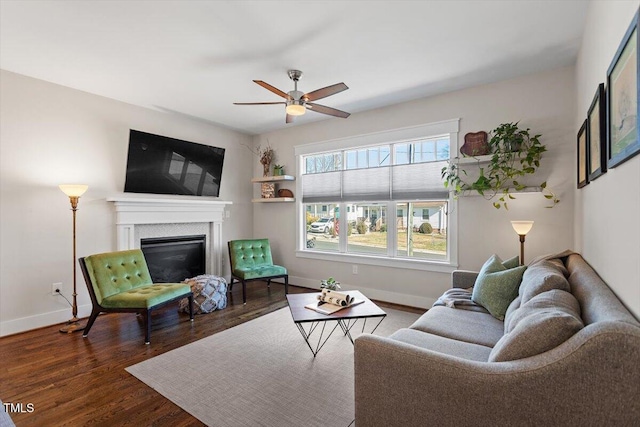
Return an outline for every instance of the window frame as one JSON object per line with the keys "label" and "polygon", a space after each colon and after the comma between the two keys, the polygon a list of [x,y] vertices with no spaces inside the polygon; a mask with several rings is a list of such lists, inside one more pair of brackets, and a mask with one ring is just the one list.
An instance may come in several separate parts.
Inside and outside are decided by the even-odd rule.
{"label": "window frame", "polygon": [[[347,240],[347,232],[343,222],[346,215],[341,217],[339,230],[340,252],[309,251],[306,247],[306,232],[302,231],[306,223],[306,210],[300,196],[296,202],[296,257],[345,263],[360,264],[443,272],[452,272],[458,265],[458,225],[457,202],[450,193],[448,200],[447,239],[448,256],[444,261],[394,257],[397,243],[392,244],[386,256],[366,255],[346,252]],[[303,156],[315,155],[337,151],[350,151],[387,144],[410,143],[420,139],[430,139],[442,135],[449,135],[449,160],[458,150],[459,118],[444,121],[374,133],[300,145],[294,147],[296,162],[296,193],[302,196],[302,176],[305,171]],[[428,200],[394,200],[382,202],[387,204],[387,216],[391,212],[395,212],[398,203],[429,201]],[[397,238],[395,227],[388,227],[389,241],[396,242]],[[346,212],[346,207],[351,202],[337,203],[342,212]],[[344,154],[343,166],[346,170],[346,154]],[[435,146],[437,161],[437,142]],[[390,151],[394,156],[393,147]]]}

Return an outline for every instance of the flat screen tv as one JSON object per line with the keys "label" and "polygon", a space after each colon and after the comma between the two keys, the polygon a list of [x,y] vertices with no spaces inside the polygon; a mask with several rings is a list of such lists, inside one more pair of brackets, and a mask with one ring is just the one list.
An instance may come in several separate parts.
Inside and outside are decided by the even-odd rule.
{"label": "flat screen tv", "polygon": [[152,134],[135,130],[130,130],[130,134],[125,186],[124,191],[134,193],[170,194],[177,195],[209,196],[218,197],[219,193],[224,159],[225,149]]}

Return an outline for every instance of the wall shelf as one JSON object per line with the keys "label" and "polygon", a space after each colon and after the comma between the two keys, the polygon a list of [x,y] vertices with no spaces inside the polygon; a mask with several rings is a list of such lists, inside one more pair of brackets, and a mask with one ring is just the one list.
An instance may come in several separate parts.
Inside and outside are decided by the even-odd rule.
{"label": "wall shelf", "polygon": [[277,182],[286,181],[294,181],[296,177],[289,175],[281,175],[279,176],[271,176],[256,178],[254,178],[250,181],[253,183]]}
{"label": "wall shelf", "polygon": [[488,155],[479,156],[473,157],[461,157],[454,159],[457,163],[458,164],[465,164],[482,163],[486,163],[490,161],[494,155],[490,154]]}
{"label": "wall shelf", "polygon": [[[509,188],[510,193],[514,195],[518,194],[527,193],[542,193],[542,188],[538,186],[528,186],[523,189],[519,190],[517,190],[514,188]],[[473,192],[475,193],[463,195],[465,196],[463,197],[469,197],[480,196],[480,194]],[[496,193],[496,197],[497,196],[503,193],[500,191]],[[491,193],[489,192],[487,191],[487,193]]]}
{"label": "wall shelf", "polygon": [[274,198],[264,198],[252,199],[252,202],[257,203],[266,203],[287,202],[295,202],[295,198],[283,197],[278,197]]}
{"label": "wall shelf", "polygon": [[[290,175],[280,175],[278,176],[270,176],[254,178],[250,181],[253,183],[260,183],[262,188],[261,191],[263,195],[265,194],[264,187],[273,187],[267,191],[268,195],[277,195],[277,189],[276,187],[278,182],[293,181],[295,180],[295,177]],[[267,203],[290,202],[294,202],[296,198],[292,197],[264,197],[260,198],[252,199],[252,203]]]}

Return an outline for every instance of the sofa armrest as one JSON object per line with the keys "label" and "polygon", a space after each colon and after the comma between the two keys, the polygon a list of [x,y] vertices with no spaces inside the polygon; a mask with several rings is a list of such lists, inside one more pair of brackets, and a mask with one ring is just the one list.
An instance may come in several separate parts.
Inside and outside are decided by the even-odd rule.
{"label": "sofa armrest", "polygon": [[406,427],[430,425],[446,426],[477,425],[631,425],[640,413],[640,402],[637,398],[637,385],[634,376],[640,374],[637,357],[627,357],[640,349],[637,332],[617,334],[604,333],[587,340],[575,338],[542,355],[512,362],[479,362],[467,360],[379,336],[363,335],[355,339],[355,407],[356,425],[371,427],[395,425]]}
{"label": "sofa armrest", "polygon": [[469,288],[473,286],[477,277],[479,272],[463,270],[454,270],[451,275],[451,282],[452,288]]}

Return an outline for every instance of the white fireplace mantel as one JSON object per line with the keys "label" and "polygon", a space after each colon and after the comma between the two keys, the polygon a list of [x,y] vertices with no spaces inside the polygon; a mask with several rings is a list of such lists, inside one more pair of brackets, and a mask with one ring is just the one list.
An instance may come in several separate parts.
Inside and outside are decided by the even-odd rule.
{"label": "white fireplace mantel", "polygon": [[135,226],[145,224],[209,223],[211,240],[210,245],[210,251],[212,259],[212,274],[221,275],[222,269],[222,224],[225,214],[225,206],[233,203],[226,201],[180,199],[145,198],[111,197],[106,200],[114,203],[116,214],[117,244],[118,250],[136,249],[139,245],[135,238]]}

